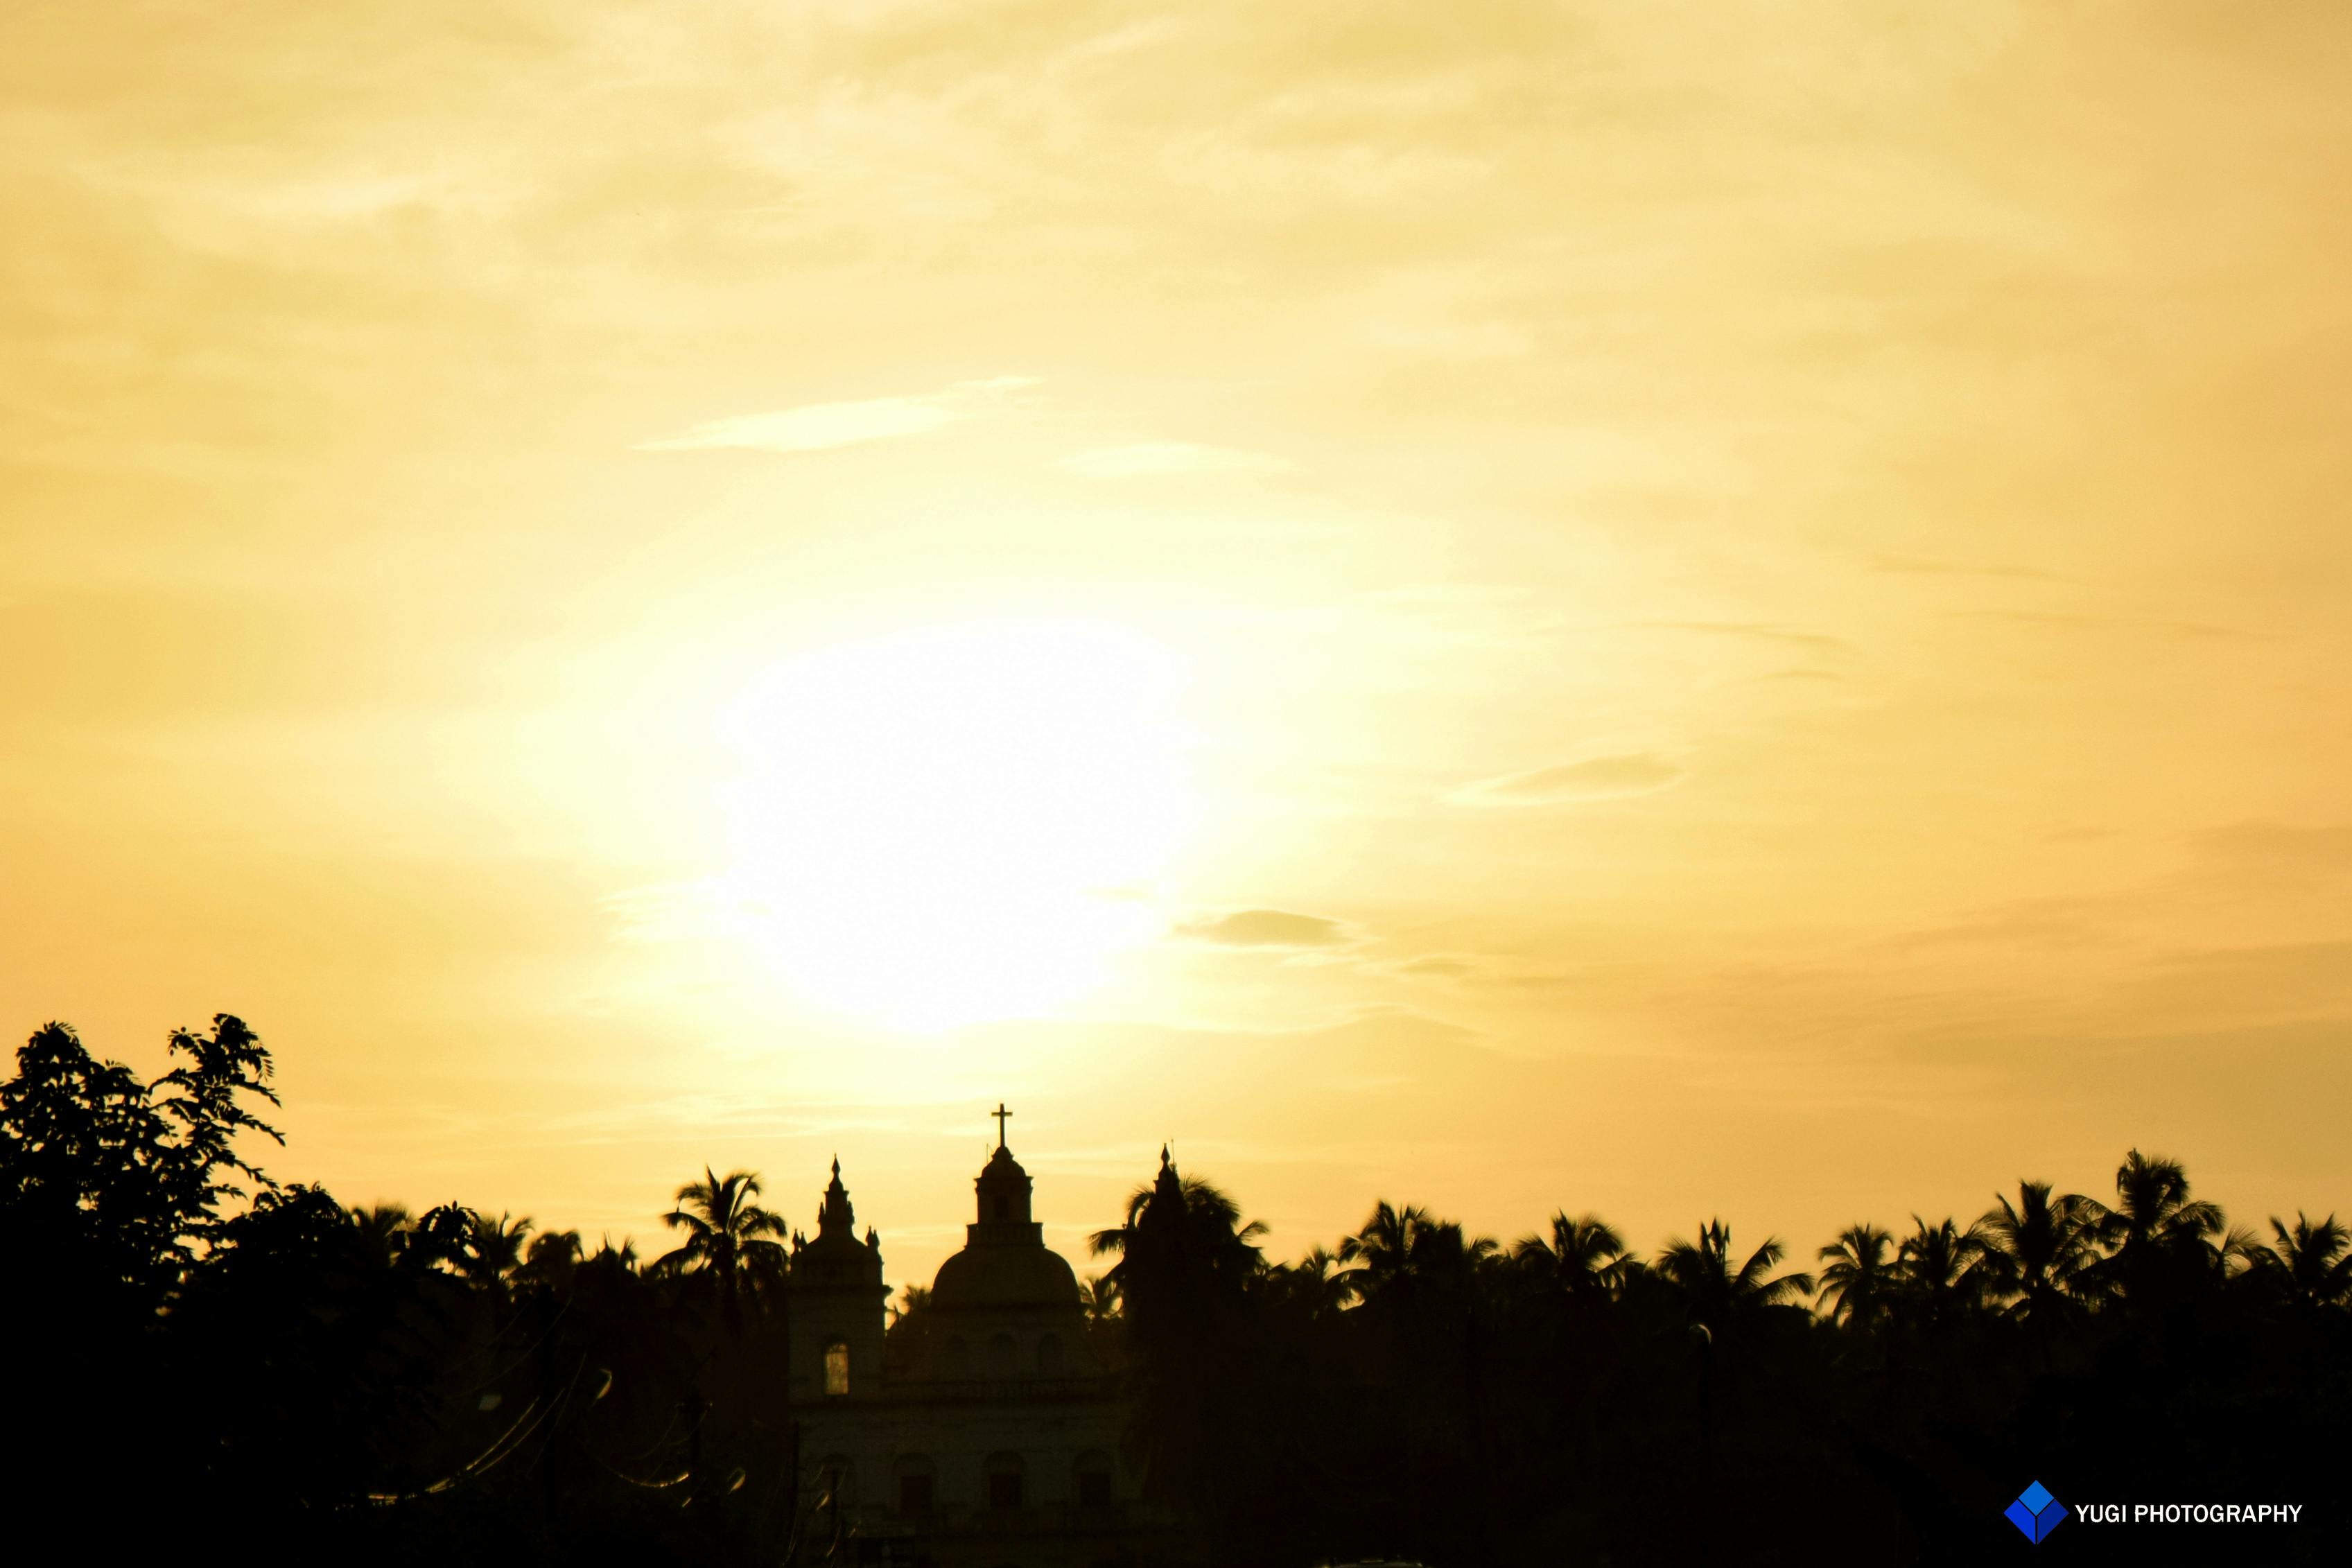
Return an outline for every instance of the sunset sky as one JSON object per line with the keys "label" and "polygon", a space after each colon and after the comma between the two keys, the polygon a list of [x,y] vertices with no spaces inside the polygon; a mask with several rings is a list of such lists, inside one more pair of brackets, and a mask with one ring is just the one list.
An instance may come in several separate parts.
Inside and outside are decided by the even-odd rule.
{"label": "sunset sky", "polygon": [[702,1164],[751,1167],[804,1226],[834,1153],[899,1284],[922,1281],[960,1237],[1001,1097],[1055,1246],[1108,1222],[1165,1141],[1271,1225],[1277,1256],[1355,1227],[1376,1196],[1421,1202],[1507,1237],[1595,1208],[1646,1251],[1712,1215],[1810,1252],[1843,1224],[1975,1214],[2021,1175],[2102,1193],[2128,1144],[2177,1155],[2237,1220],[2352,1206],[2352,12],[2337,5],[1612,5],[286,4],[10,6],[0,38],[0,1022],[13,1044],[53,1016],[152,1073],[169,1027],[237,1012],[278,1053],[289,1147],[263,1163],[352,1201],[457,1202],[662,1247],[656,1215]]}

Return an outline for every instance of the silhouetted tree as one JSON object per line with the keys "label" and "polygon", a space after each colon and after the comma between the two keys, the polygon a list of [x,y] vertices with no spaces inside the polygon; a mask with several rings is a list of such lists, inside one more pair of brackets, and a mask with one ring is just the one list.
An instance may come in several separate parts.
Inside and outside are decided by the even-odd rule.
{"label": "silhouetted tree", "polygon": [[1295,1308],[1312,1320],[1343,1310],[1359,1296],[1360,1273],[1344,1268],[1336,1254],[1318,1244],[1309,1248],[1296,1263],[1270,1267],[1265,1275],[1265,1288],[1273,1299],[1286,1307]]}
{"label": "silhouetted tree", "polygon": [[1962,1232],[1949,1217],[1933,1226],[1914,1215],[1915,1232],[1900,1243],[1895,1272],[1897,1297],[1907,1312],[1927,1326],[1938,1325],[1975,1305],[1980,1297],[1982,1281],[1976,1272],[1984,1240],[1974,1226]]}
{"label": "silhouetted tree", "polygon": [[2105,1295],[2119,1295],[2134,1302],[2149,1302],[2192,1287],[2213,1268],[2218,1250],[2210,1239],[2224,1233],[2225,1220],[2217,1205],[2191,1198],[2189,1180],[2179,1162],[2164,1156],[2148,1157],[2136,1148],[2129,1151],[2116,1177],[2116,1203],[2113,1208],[2086,1203],[2089,1224],[2107,1256],[2085,1270],[2088,1284]]}
{"label": "silhouetted tree", "polygon": [[729,1322],[740,1324],[740,1300],[761,1284],[781,1280],[786,1270],[786,1253],[778,1239],[789,1234],[784,1220],[754,1202],[761,1191],[755,1173],[739,1170],[721,1179],[707,1168],[704,1180],[683,1184],[676,1194],[676,1207],[661,1216],[665,1226],[686,1232],[686,1241],[650,1266],[656,1276],[694,1275],[714,1283]]}
{"label": "silhouetted tree", "polygon": [[2284,1299],[2307,1310],[2352,1304],[2352,1235],[2330,1215],[2315,1225],[2300,1211],[2292,1229],[2275,1215],[2269,1221],[2274,1240],[2252,1258],[2257,1277]]}
{"label": "silhouetted tree", "polygon": [[1617,1232],[1592,1214],[1572,1218],[1563,1211],[1552,1215],[1549,1238],[1535,1235],[1522,1239],[1514,1249],[1515,1256],[1539,1277],[1577,1300],[1587,1300],[1605,1297],[1617,1287],[1625,1261],[1625,1245]]}
{"label": "silhouetted tree", "polygon": [[1131,1384],[1137,1408],[1129,1446],[1155,1493],[1217,1515],[1248,1489],[1247,1476],[1264,1458],[1249,1451],[1254,1433],[1247,1419],[1254,1371],[1247,1323],[1251,1281],[1261,1268],[1260,1225],[1244,1222],[1234,1200],[1206,1180],[1181,1176],[1165,1149],[1156,1179],[1130,1195],[1123,1225],[1095,1233],[1089,1243],[1094,1255],[1118,1258],[1102,1280],[1118,1293],[1126,1341],[1133,1359]]}
{"label": "silhouetted tree", "polygon": [[349,1221],[361,1238],[362,1248],[371,1261],[380,1267],[390,1268],[397,1260],[415,1221],[404,1205],[378,1203],[363,1208],[354,1207],[348,1211]]}
{"label": "silhouetted tree", "polygon": [[523,1262],[524,1251],[533,1222],[529,1216],[516,1218],[503,1213],[495,1218],[478,1213],[469,1213],[459,1269],[470,1282],[488,1290],[502,1289]]}
{"label": "silhouetted tree", "polygon": [[279,1105],[278,1097],[268,1085],[275,1067],[258,1037],[237,1016],[216,1014],[209,1036],[181,1029],[172,1032],[167,1044],[173,1056],[189,1058],[157,1080],[162,1113],[181,1124],[178,1138],[165,1147],[160,1164],[184,1232],[199,1240],[208,1240],[222,1222],[218,1208],[223,1199],[243,1199],[249,1194],[232,1179],[242,1175],[266,1191],[271,1184],[265,1173],[239,1152],[236,1139],[251,1131],[283,1145],[281,1134],[249,1110],[246,1096]]}
{"label": "silhouetted tree", "polygon": [[571,1289],[585,1255],[583,1239],[576,1230],[544,1232],[530,1239],[525,1260],[514,1274],[540,1289],[561,1294]]}
{"label": "silhouetted tree", "polygon": [[[1156,1498],[1181,1508],[1200,1561],[1274,1568],[1381,1556],[1453,1563],[1696,1561],[1711,1545],[1762,1564],[1817,1555],[1811,1538],[1747,1528],[1794,1498],[1836,1499],[1840,1530],[1885,1563],[1976,1559],[2002,1542],[1998,1506],[2021,1468],[2095,1497],[2143,1479],[2149,1452],[2218,1490],[2321,1498],[2352,1409],[2352,1237],[2334,1216],[2271,1221],[2266,1246],[2194,1194],[2179,1162],[2131,1152],[2119,1169],[2113,1208],[2026,1182],[1971,1226],[1918,1217],[1906,1238],[1858,1223],[1822,1248],[1818,1319],[1775,1240],[1743,1253],[1718,1220],[1645,1264],[1597,1216],[1561,1212],[1509,1252],[1421,1206],[1380,1202],[1355,1233],[1273,1265],[1234,1197],[1167,1159],[1092,1246],[1112,1267],[1087,1281],[1081,1306],[1133,1400],[1129,1445]],[[786,1557],[793,1489],[782,1364],[788,1258],[749,1172],[687,1184],[668,1221],[681,1245],[642,1271],[633,1250],[464,1206],[345,1208],[320,1187],[271,1183],[248,1159],[269,1094],[268,1053],[226,1014],[205,1034],[174,1033],[170,1070],[152,1083],[92,1057],[63,1024],[36,1032],[0,1089],[0,1255],[23,1262],[5,1289],[12,1415],[39,1441],[12,1479],[52,1510],[94,1520],[129,1497],[168,1521],[233,1521],[257,1560],[774,1563]],[[925,1291],[908,1287],[891,1314],[888,1365],[902,1366],[930,1319]],[[2317,1513],[2305,1532],[2276,1539],[2285,1561],[2341,1561],[2343,1525]],[[850,1553],[861,1526],[845,1509],[801,1542]]]}
{"label": "silhouetted tree", "polygon": [[1989,1296],[2008,1302],[2007,1311],[2022,1321],[2050,1320],[2072,1308],[2096,1258],[2097,1205],[2074,1194],[2054,1198],[2048,1182],[2021,1182],[2017,1204],[2001,1195],[1977,1224],[1980,1241],[1979,1271]]}
{"label": "silhouetted tree", "polygon": [[1717,1218],[1702,1226],[1696,1242],[1676,1240],[1659,1257],[1657,1268],[1684,1303],[1690,1321],[1719,1332],[1768,1309],[1793,1305],[1813,1290],[1812,1276],[1800,1271],[1774,1277],[1770,1271],[1781,1262],[1785,1251],[1780,1240],[1769,1237],[1735,1268],[1728,1228]]}
{"label": "silhouetted tree", "polygon": [[1894,1240],[1887,1231],[1872,1224],[1858,1224],[1841,1232],[1836,1241],[1821,1248],[1818,1255],[1826,1266],[1820,1270],[1819,1282],[1822,1310],[1831,1321],[1864,1332],[1876,1326],[1896,1285],[1896,1275],[1888,1255]]}

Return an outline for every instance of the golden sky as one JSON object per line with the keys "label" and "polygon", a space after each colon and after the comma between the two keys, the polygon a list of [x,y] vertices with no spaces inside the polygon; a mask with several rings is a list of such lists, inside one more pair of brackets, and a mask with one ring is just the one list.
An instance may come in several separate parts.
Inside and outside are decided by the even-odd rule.
{"label": "golden sky", "polygon": [[1380,1194],[1517,1235],[1559,1206],[1602,1211],[1646,1248],[1712,1215],[1811,1247],[1853,1220],[1976,1212],[2021,1175],[2099,1191],[2130,1142],[2176,1154],[2239,1218],[2352,1204],[2352,541],[2345,499],[2352,440],[2352,13],[2336,5],[1349,5],[788,4],[8,6],[0,42],[0,1022],[16,1040],[53,1016],[152,1071],[167,1027],[237,1011],[278,1050],[290,1147],[268,1163],[353,1200],[458,1201],[651,1242],[668,1192],[704,1163],[752,1166],[805,1225],[833,1152],[903,1283],[955,1245],[1000,1096],[1057,1245],[1108,1219],[1166,1140],[1272,1224],[1281,1254],[1350,1228]]}

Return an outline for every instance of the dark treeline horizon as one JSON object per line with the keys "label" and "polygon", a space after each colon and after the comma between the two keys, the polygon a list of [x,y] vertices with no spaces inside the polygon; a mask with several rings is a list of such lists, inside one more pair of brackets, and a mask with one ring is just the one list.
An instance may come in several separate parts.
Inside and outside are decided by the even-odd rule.
{"label": "dark treeline horizon", "polygon": [[[1811,1250],[1706,1222],[1651,1257],[1634,1252],[1604,1217],[1563,1207],[1519,1238],[1485,1237],[1419,1206],[1377,1198],[1358,1231],[1278,1263],[1236,1197],[1166,1160],[1089,1246],[1102,1268],[1082,1287],[1090,1330],[1132,1403],[1125,1458],[1188,1528],[1148,1563],[1296,1565],[1378,1557],[1456,1563],[1812,1562],[1843,1540],[1870,1562],[1961,1562],[2022,1546],[2000,1510],[2037,1479],[2064,1500],[2301,1503],[2298,1524],[2215,1546],[2268,1561],[2339,1561],[2351,1537],[2336,1500],[2352,1420],[2352,1240],[2331,1211],[2235,1226],[2172,1159],[2128,1150],[2108,1194],[2071,1194],[2022,1179],[1979,1215],[1855,1224]],[[785,1382],[791,1233],[748,1170],[684,1172],[659,1258],[461,1205],[349,1207],[320,1186],[274,1182],[255,1158],[275,1096],[269,1051],[238,1017],[220,1014],[209,1032],[173,1031],[171,1068],[152,1082],[91,1055],[65,1024],[35,1032],[0,1090],[0,1226],[24,1495],[60,1508],[222,1521],[248,1554],[337,1552],[348,1559],[855,1563],[857,1552],[796,1443]],[[892,1309],[885,1355],[908,1360],[930,1329],[925,1290],[908,1285]],[[2067,1549],[2160,1558],[2167,1542],[2084,1525]]]}

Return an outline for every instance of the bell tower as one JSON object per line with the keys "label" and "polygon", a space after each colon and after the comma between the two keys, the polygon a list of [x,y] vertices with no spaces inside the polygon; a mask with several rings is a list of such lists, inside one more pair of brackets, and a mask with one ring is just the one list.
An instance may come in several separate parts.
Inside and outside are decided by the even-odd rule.
{"label": "bell tower", "polygon": [[820,1205],[816,1237],[806,1241],[793,1237],[791,1268],[790,1398],[800,1406],[828,1400],[873,1397],[880,1393],[883,1360],[884,1305],[887,1298],[877,1234],[869,1227],[862,1242],[855,1233],[853,1210],[836,1157]]}

